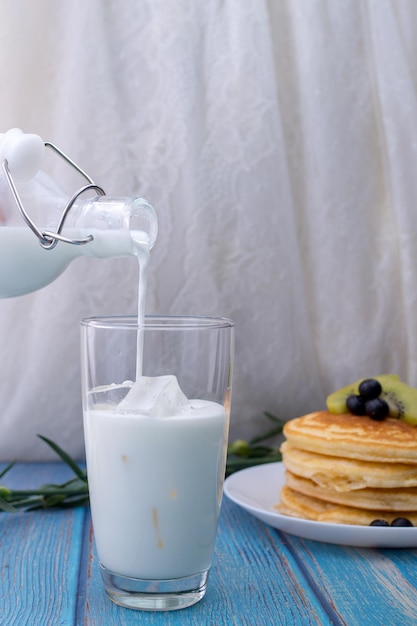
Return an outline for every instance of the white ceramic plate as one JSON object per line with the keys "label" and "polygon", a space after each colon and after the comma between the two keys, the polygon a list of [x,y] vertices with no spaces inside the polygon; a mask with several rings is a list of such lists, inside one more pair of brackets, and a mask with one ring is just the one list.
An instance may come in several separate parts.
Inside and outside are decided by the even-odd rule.
{"label": "white ceramic plate", "polygon": [[225,482],[224,491],[227,497],[241,507],[259,519],[277,529],[299,537],[329,543],[355,547],[382,548],[412,548],[417,547],[417,527],[407,527],[403,528],[359,526],[318,522],[285,516],[278,513],[274,506],[279,500],[279,494],[284,481],[284,468],[282,463],[272,463],[260,465],[237,472],[228,477]]}

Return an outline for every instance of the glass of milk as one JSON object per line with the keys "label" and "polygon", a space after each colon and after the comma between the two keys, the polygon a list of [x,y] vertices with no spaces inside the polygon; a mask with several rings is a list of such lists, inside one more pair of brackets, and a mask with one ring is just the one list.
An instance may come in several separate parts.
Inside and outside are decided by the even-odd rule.
{"label": "glass of milk", "polygon": [[136,317],[88,318],[82,321],[82,372],[84,427],[89,487],[94,535],[106,594],[117,604],[131,608],[150,610],[180,609],[198,602],[205,594],[215,541],[220,510],[225,469],[230,409],[234,335],[234,324],[225,318],[148,316],[141,325]]}

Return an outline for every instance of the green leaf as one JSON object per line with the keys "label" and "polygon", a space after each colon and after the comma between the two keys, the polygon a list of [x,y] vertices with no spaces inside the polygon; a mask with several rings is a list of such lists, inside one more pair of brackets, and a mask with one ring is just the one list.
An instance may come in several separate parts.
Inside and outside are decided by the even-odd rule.
{"label": "green leaf", "polygon": [[0,497],[0,510],[4,512],[14,513],[17,509],[3,498]]}
{"label": "green leaf", "polygon": [[87,478],[86,474],[71,457],[54,442],[47,438],[41,435],[37,436],[50,446],[58,455],[74,472],[83,482],[87,482]]}
{"label": "green leaf", "polygon": [[243,458],[245,457],[231,457],[227,459],[226,468],[226,477],[233,473],[237,471],[258,465],[262,464],[278,462],[282,459],[281,455],[278,451],[277,453],[271,453],[265,456],[261,457]]}
{"label": "green leaf", "polygon": [[261,442],[274,436],[282,433],[282,424],[271,429],[264,433],[264,434],[253,437],[249,442],[250,445]]}
{"label": "green leaf", "polygon": [[268,419],[277,425],[270,429],[264,433],[256,436],[251,439],[248,444],[252,445],[258,443],[274,436],[282,433],[283,428],[285,424],[285,421],[281,420],[277,417],[267,411],[263,413]]}
{"label": "green leaf", "polygon": [[15,465],[16,461],[12,461],[0,474],[0,479]]}
{"label": "green leaf", "polygon": [[284,426],[285,422],[276,416],[271,413],[267,411],[266,410],[263,414],[270,420],[280,424],[283,426]]}

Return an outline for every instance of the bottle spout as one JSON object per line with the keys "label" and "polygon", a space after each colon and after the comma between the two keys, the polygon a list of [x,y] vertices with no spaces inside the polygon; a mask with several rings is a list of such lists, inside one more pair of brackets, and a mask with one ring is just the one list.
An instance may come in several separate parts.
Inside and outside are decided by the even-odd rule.
{"label": "bottle spout", "polygon": [[68,217],[68,225],[81,229],[86,232],[90,229],[93,231],[112,230],[130,231],[132,238],[144,242],[150,250],[156,241],[158,230],[158,224],[156,212],[148,201],[139,197],[118,197],[100,196],[85,201],[76,206]]}
{"label": "bottle spout", "polygon": [[130,208],[129,229],[132,233],[137,232],[145,233],[147,237],[147,242],[150,250],[154,245],[157,237],[158,229],[158,222],[156,213],[152,205],[144,199],[135,197],[129,199]]}

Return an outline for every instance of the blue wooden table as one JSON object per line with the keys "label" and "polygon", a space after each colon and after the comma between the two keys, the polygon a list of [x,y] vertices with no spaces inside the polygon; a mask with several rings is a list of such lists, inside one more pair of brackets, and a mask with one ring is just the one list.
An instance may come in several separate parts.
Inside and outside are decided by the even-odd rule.
{"label": "blue wooden table", "polygon": [[[55,626],[89,625],[106,626],[135,624],[196,626],[307,625],[329,624],[407,626],[417,624],[417,550],[383,550],[348,548],[299,539],[277,531],[257,520],[224,498],[214,560],[206,596],[198,605],[180,611],[163,613],[141,612],[118,607],[106,598],[103,592],[93,540],[88,508],[41,511],[14,514],[0,513],[0,626]],[[3,482],[12,488],[33,488],[47,482],[61,482],[72,477],[69,468],[59,463],[21,464],[14,467]]]}

